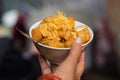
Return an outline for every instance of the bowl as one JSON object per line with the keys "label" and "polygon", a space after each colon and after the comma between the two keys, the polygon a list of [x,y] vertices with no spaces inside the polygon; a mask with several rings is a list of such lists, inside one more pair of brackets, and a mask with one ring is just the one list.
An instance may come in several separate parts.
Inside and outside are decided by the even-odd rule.
{"label": "bowl", "polygon": [[[33,41],[34,44],[40,53],[41,54],[49,61],[53,64],[60,64],[67,56],[70,50],[70,48],[57,48],[46,45],[39,43],[35,43],[37,42]],[[76,21],[75,22],[75,26],[83,26],[81,25],[86,26],[87,26],[90,34],[90,40],[84,44],[82,45],[82,49],[83,49],[92,41],[93,37],[93,32],[90,27],[89,27],[83,23]],[[30,37],[32,37],[32,34],[31,33],[33,28],[38,27],[38,25],[39,25],[41,21],[39,21],[37,22],[30,27],[29,32]]]}

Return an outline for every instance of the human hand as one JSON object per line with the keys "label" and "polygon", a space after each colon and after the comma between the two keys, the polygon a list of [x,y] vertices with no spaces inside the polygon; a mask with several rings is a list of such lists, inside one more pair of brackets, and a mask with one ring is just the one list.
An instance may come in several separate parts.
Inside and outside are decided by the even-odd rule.
{"label": "human hand", "polygon": [[[54,75],[62,79],[63,80],[80,80],[81,77],[84,70],[85,64],[85,54],[81,49],[81,47],[82,43],[80,38],[77,38],[73,43],[72,47],[68,56],[58,67],[55,67],[55,65],[51,65],[51,69],[49,66],[45,60],[45,59],[44,57],[40,55],[39,60],[41,67],[43,75],[44,74],[52,73]],[[41,78],[37,79],[40,80],[40,79]]]}

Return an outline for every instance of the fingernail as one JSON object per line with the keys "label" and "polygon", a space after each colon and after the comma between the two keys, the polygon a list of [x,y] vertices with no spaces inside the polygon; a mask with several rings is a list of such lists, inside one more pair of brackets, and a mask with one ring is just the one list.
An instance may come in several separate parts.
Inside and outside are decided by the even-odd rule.
{"label": "fingernail", "polygon": [[81,39],[78,37],[77,39],[76,37],[76,42],[79,43],[81,43]]}

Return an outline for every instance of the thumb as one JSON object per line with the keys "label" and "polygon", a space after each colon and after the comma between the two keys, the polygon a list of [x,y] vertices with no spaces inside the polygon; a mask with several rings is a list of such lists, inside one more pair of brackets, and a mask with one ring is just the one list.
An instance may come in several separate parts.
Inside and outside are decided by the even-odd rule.
{"label": "thumb", "polygon": [[72,47],[68,56],[65,61],[67,63],[71,65],[72,66],[73,66],[77,65],[80,55],[81,51],[81,47],[82,43],[80,38],[78,38],[80,37],[76,38],[72,45]]}
{"label": "thumb", "polygon": [[[82,46],[81,40],[82,39],[79,38],[75,39],[75,40],[72,45],[72,47],[68,56],[61,64],[57,69],[57,70],[54,72],[62,78],[66,80],[73,80],[73,79],[75,72],[76,67],[80,56],[81,50],[81,44]],[[65,74],[66,76],[69,72],[69,76],[66,77]]]}

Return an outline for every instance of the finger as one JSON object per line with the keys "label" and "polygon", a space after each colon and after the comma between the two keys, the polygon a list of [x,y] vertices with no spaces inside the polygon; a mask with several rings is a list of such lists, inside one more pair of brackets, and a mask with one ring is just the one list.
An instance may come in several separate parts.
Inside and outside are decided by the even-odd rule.
{"label": "finger", "polygon": [[[76,75],[78,75],[75,77],[80,78],[82,76],[85,66],[85,52],[83,52],[80,57],[79,62],[77,65],[76,71]],[[78,78],[78,80],[79,80],[79,79]]]}
{"label": "finger", "polygon": [[51,71],[45,59],[42,55],[39,55],[39,60],[41,67],[42,73],[44,74],[51,73]]}
{"label": "finger", "polygon": [[70,53],[65,61],[67,63],[74,67],[76,64],[77,66],[77,63],[79,59],[81,52],[81,47],[82,43],[80,38],[77,38],[73,43]]}
{"label": "finger", "polygon": [[[81,39],[79,38],[77,38],[73,43],[70,53],[66,59],[65,58],[65,62],[64,60],[62,64],[61,62],[61,64],[57,69],[55,73],[59,76],[62,76],[60,77],[64,78],[64,80],[73,80],[73,77],[75,73],[77,63],[78,63],[79,58],[81,50],[81,44],[82,46]],[[69,77],[67,76],[66,78],[65,74],[66,76],[69,72]]]}

